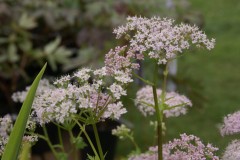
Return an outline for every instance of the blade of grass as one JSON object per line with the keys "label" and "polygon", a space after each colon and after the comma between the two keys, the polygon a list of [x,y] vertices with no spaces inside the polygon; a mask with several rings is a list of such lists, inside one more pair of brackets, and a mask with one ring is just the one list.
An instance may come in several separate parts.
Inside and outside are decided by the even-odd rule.
{"label": "blade of grass", "polygon": [[35,79],[29,91],[19,113],[15,123],[12,131],[10,135],[9,139],[2,157],[2,160],[17,160],[22,140],[22,138],[24,134],[27,122],[31,109],[32,105],[35,95],[39,82],[46,68],[47,64],[45,64]]}

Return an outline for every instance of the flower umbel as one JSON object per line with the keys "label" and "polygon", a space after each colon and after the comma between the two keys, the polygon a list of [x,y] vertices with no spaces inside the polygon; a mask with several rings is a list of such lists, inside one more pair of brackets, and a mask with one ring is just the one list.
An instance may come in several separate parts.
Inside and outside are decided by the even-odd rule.
{"label": "flower umbel", "polygon": [[[163,112],[166,117],[176,117],[182,114],[186,114],[187,110],[186,106],[192,106],[192,104],[190,100],[186,97],[182,95],[180,95],[174,92],[169,92],[167,93],[166,94],[166,98],[165,103],[166,105]],[[141,88],[137,93],[135,101],[135,104],[142,113],[142,114],[146,116],[149,115],[153,115],[155,112],[154,104],[154,100],[151,86],[146,86],[142,88]],[[161,89],[157,89],[157,93],[158,97],[162,97],[161,96],[162,91]],[[159,99],[159,104],[161,103],[160,98]]]}
{"label": "flower umbel", "polygon": [[[127,83],[118,83],[106,84],[104,79],[110,78],[114,79],[107,72],[105,66],[103,68],[96,70],[85,68],[79,70],[72,75],[63,76],[54,82],[55,86],[48,83],[45,86],[45,83],[41,82],[34,101],[33,106],[32,116],[35,117],[36,121],[41,124],[47,123],[51,121],[59,123],[64,125],[66,123],[73,122],[76,118],[80,117],[84,122],[91,123],[95,121],[94,123],[107,118],[119,119],[121,115],[127,112],[119,100],[121,96],[126,94],[124,87]],[[23,100],[26,94],[26,90],[13,95],[15,101]],[[91,122],[87,119],[91,117]]]}
{"label": "flower umbel", "polygon": [[[215,147],[214,147],[210,144],[204,145],[200,139],[200,138],[197,137],[193,135],[180,134],[181,139],[175,139],[163,145],[163,159],[166,160],[204,160],[208,159],[215,160],[219,160],[219,157],[215,155],[215,152],[219,149]],[[128,159],[130,160],[156,160],[158,156],[157,153],[158,150],[156,145],[155,147],[151,147],[148,149],[150,150],[145,153],[136,156],[132,156]]]}
{"label": "flower umbel", "polygon": [[150,58],[157,59],[159,64],[164,64],[168,61],[178,56],[178,54],[183,52],[183,50],[188,49],[192,44],[198,47],[204,47],[210,50],[214,47],[215,39],[208,40],[205,34],[196,26],[192,26],[185,24],[174,25],[174,21],[172,19],[155,17],[151,18],[135,17],[128,17],[126,25],[119,27],[113,31],[116,35],[116,38],[124,37],[125,36],[130,43],[130,46],[140,53],[147,51],[147,54]]}
{"label": "flower umbel", "polygon": [[240,149],[240,140],[233,140],[226,148],[223,155],[222,160],[239,160],[240,158],[240,151],[239,153]]}
{"label": "flower umbel", "polygon": [[224,121],[220,129],[221,134],[222,136],[236,134],[236,133],[240,133],[240,111],[234,113],[232,114],[228,114],[225,118],[224,116]]}

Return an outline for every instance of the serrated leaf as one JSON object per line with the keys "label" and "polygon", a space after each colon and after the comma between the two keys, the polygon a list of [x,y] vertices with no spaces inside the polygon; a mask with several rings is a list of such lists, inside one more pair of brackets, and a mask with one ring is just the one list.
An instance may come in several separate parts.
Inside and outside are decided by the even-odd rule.
{"label": "serrated leaf", "polygon": [[26,98],[22,106],[15,123],[11,133],[9,137],[9,139],[2,157],[2,160],[17,160],[18,155],[20,147],[22,142],[22,138],[24,134],[27,123],[28,117],[29,117],[32,105],[35,95],[39,82],[46,68],[47,64],[45,64],[37,76],[32,84],[30,89],[27,94]]}
{"label": "serrated leaf", "polygon": [[68,155],[66,153],[62,152],[58,153],[57,154],[57,159],[60,160],[68,160]]}
{"label": "serrated leaf", "polygon": [[37,26],[37,24],[34,18],[34,17],[29,16],[27,13],[23,13],[20,18],[18,23],[20,27],[24,28],[25,29],[31,29]]}
{"label": "serrated leaf", "polygon": [[87,153],[88,159],[89,160],[99,160],[101,159],[97,156],[91,156],[88,154]]}
{"label": "serrated leaf", "polygon": [[84,141],[82,137],[77,137],[73,139],[73,144],[77,147],[75,148],[82,149],[88,145],[84,142]]}

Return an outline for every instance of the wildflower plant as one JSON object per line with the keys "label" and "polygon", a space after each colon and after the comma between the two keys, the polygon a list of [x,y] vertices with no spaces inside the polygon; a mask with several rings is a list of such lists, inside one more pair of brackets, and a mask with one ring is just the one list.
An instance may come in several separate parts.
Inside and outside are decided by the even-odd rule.
{"label": "wildflower plant", "polygon": [[[83,68],[79,70],[72,75],[63,76],[55,80],[52,85],[46,80],[41,82],[36,97],[33,103],[31,116],[35,123],[40,124],[44,129],[43,139],[47,140],[53,151],[55,157],[59,157],[56,150],[50,142],[45,125],[51,122],[55,124],[60,128],[68,131],[72,142],[76,141],[83,134],[85,135],[94,151],[95,156],[99,156],[100,159],[104,159],[104,154],[100,146],[100,142],[97,131],[96,123],[103,121],[108,118],[113,119],[119,119],[121,115],[127,112],[120,100],[121,95],[126,95],[125,84],[126,86],[126,81],[121,79],[115,79],[111,76],[111,72],[107,71],[106,67],[102,67],[102,68],[94,70],[87,68]],[[86,125],[92,125],[97,143],[98,149],[98,154],[85,130]],[[25,91],[23,92],[18,92],[13,95],[13,100],[21,100],[23,95],[25,95]],[[72,131],[75,126],[78,126],[81,130],[78,137],[74,137]],[[63,153],[65,151],[61,148]]]}
{"label": "wildflower plant", "polygon": [[[133,50],[140,55],[142,61],[146,58],[150,58],[152,63],[155,65],[152,76],[153,76],[152,81],[143,78],[138,75],[133,74],[148,85],[137,92],[135,103],[145,116],[154,114],[156,116],[158,127],[157,126],[158,139],[157,156],[159,160],[165,159],[163,148],[163,126],[165,119],[164,117],[178,116],[186,113],[186,107],[192,105],[190,100],[186,97],[173,92],[168,93],[166,88],[169,63],[183,54],[183,52],[193,46],[210,50],[214,48],[215,39],[208,39],[206,35],[196,26],[192,26],[184,24],[175,25],[173,19],[155,17],[151,18],[138,17],[128,17],[125,25],[119,27],[114,30],[117,39],[124,38],[128,43],[128,49]],[[161,89],[157,89],[158,81],[159,67],[161,64],[164,68]]]}
{"label": "wildflower plant", "polygon": [[[181,155],[183,159],[219,159],[213,154],[217,149],[208,144],[206,147],[197,137],[190,135],[182,134],[180,140],[175,140],[167,144],[163,144],[163,138],[165,129],[165,118],[186,114],[188,107],[192,106],[191,101],[183,95],[173,92],[168,92],[166,87],[169,63],[183,54],[183,52],[193,46],[204,48],[210,50],[214,47],[215,39],[209,40],[207,37],[198,27],[185,24],[175,25],[173,19],[155,17],[151,18],[135,17],[128,17],[126,25],[121,26],[113,30],[117,39],[123,37],[127,42],[125,46],[118,46],[108,52],[105,56],[105,66],[99,69],[84,68],[80,69],[71,75],[66,75],[57,79],[52,83],[46,80],[41,82],[33,103],[31,115],[29,119],[29,124],[35,125],[40,125],[43,129],[44,135],[35,134],[40,138],[46,140],[52,151],[56,159],[68,154],[63,145],[61,130],[66,130],[69,134],[73,152],[80,148],[84,147],[84,143],[81,137],[84,135],[87,139],[95,155],[90,155],[88,159],[97,159],[104,160],[104,155],[97,129],[96,124],[107,119],[119,119],[121,115],[128,112],[121,101],[121,96],[127,95],[126,86],[133,81],[134,76],[146,83],[146,86],[140,89],[137,93],[135,104],[145,116],[152,115],[156,116],[157,126],[157,146],[152,148],[140,158],[134,155],[128,159],[132,160],[141,159],[157,159],[161,160],[166,159],[175,159],[171,157]],[[140,67],[139,61],[145,60],[148,57],[154,65],[152,80],[145,79],[133,72]],[[122,138],[128,138],[135,146],[138,155],[140,151],[139,146],[135,143],[132,132],[126,126],[122,125],[113,130],[113,134]],[[52,145],[45,125],[51,122],[58,127],[59,145]],[[17,102],[22,102],[25,98],[28,88],[24,91],[13,94],[13,100]],[[92,125],[97,146],[94,146],[93,143],[85,129],[87,125]],[[159,69],[161,65],[164,67],[161,89],[158,87]],[[73,133],[74,126],[81,129],[76,137]]]}

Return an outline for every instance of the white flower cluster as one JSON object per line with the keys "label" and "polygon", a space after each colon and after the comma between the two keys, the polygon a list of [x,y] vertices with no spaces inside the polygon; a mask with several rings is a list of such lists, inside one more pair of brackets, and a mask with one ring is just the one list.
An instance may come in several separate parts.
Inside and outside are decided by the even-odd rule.
{"label": "white flower cluster", "polygon": [[13,123],[10,115],[6,115],[2,118],[0,118],[0,155],[1,157],[4,151],[4,149],[8,141],[8,138],[13,126],[12,123]]}
{"label": "white flower cluster", "polygon": [[[184,50],[189,48],[193,44],[199,47],[205,47],[209,50],[213,48],[215,43],[215,39],[208,40],[205,34],[196,26],[191,26],[186,24],[174,25],[174,21],[171,19],[155,17],[149,19],[140,17],[128,17],[126,25],[120,27],[114,30],[115,35],[116,33],[116,38],[127,37],[130,42],[130,46],[140,53],[147,51],[150,58],[157,59],[159,64],[163,64],[172,59],[176,57],[178,53],[182,53]],[[135,31],[133,35],[130,34]]]}
{"label": "white flower cluster", "polygon": [[[36,116],[35,118],[38,123],[43,124],[52,121],[63,124],[72,120],[72,118],[77,116],[81,113],[90,114],[95,116],[101,119],[112,118],[119,119],[121,115],[127,112],[123,105],[119,100],[122,95],[126,95],[126,92],[123,86],[119,83],[106,84],[105,81],[106,78],[112,78],[107,74],[105,67],[97,70],[93,70],[88,68],[83,68],[71,75],[63,76],[52,83],[56,85],[56,86],[46,83],[47,85],[41,85],[45,83],[41,82],[38,89],[36,96],[33,103],[33,107],[32,116]],[[24,99],[26,95],[26,91],[22,92],[18,92],[13,95],[13,100],[18,100],[19,101]]]}
{"label": "white flower cluster", "polygon": [[[39,84],[39,86],[37,90],[36,95],[40,95],[45,92],[46,92],[46,90],[53,88],[54,88],[54,86],[50,84],[50,82],[46,79],[42,79]],[[12,98],[14,102],[23,102],[25,100],[28,90],[29,92],[30,86],[26,87],[26,88],[24,92],[17,92],[13,93]]]}
{"label": "white flower cluster", "polygon": [[119,126],[117,126],[117,128],[112,130],[112,135],[114,135],[120,138],[120,139],[124,139],[125,138],[130,134],[132,134],[130,129],[125,126],[127,125],[122,124]]}
{"label": "white flower cluster", "polygon": [[[5,117],[0,118],[0,157],[1,157],[4,151],[5,147],[8,142],[9,137],[13,127],[13,117],[7,114],[7,115],[3,116]],[[26,142],[30,142],[32,144],[38,140],[38,137],[35,135],[24,135],[23,140]],[[27,129],[29,129],[28,127]]]}
{"label": "white flower cluster", "polygon": [[[164,108],[163,112],[166,117],[176,117],[182,114],[186,114],[187,110],[186,106],[192,106],[192,104],[190,100],[186,97],[184,95],[180,95],[174,92],[168,92],[166,93],[165,102],[166,108]],[[149,115],[153,115],[155,113],[154,102],[152,87],[150,86],[146,86],[142,88],[137,92],[135,100],[135,104],[142,113],[145,116]],[[158,102],[160,105],[161,101],[161,93],[162,93],[161,89],[157,89],[157,94],[159,102]]]}

